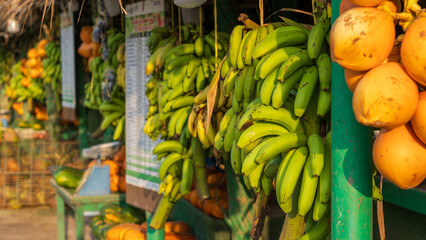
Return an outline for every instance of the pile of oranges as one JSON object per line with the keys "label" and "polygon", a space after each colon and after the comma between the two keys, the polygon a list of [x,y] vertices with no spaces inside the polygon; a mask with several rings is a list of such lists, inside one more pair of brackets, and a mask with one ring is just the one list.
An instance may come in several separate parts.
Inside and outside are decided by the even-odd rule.
{"label": "pile of oranges", "polygon": [[[331,53],[333,60],[345,69],[345,79],[349,89],[353,92],[352,106],[356,119],[360,123],[380,130],[373,147],[373,159],[377,169],[383,176],[401,188],[405,189],[412,188],[423,182],[426,177],[426,33],[426,16],[423,9],[414,1],[405,0],[402,9],[400,0],[342,0],[340,8],[340,16],[335,22],[330,32]],[[406,32],[396,37],[397,31]]]}

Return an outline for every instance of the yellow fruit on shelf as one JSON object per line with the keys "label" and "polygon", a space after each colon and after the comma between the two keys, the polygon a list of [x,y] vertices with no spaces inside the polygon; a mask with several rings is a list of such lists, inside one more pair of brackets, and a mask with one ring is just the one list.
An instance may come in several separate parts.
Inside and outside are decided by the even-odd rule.
{"label": "yellow fruit on shelf", "polygon": [[378,5],[382,3],[385,0],[349,0],[353,3],[359,6],[368,7],[373,7]]}
{"label": "yellow fruit on shelf", "polygon": [[392,50],[394,44],[395,34],[395,28],[393,18],[385,11],[374,8],[359,7],[351,9],[339,16],[332,28],[330,32],[330,47],[332,59],[344,68],[356,71],[363,71],[371,69],[380,64],[386,59]]}
{"label": "yellow fruit on shelf", "polygon": [[347,85],[349,89],[352,93],[354,92],[357,85],[361,79],[367,72],[368,71],[355,71],[347,69],[344,70],[345,80]]}
{"label": "yellow fruit on shelf", "polygon": [[27,55],[28,58],[36,58],[38,57],[38,53],[36,49],[34,48],[32,48],[28,50]]}
{"label": "yellow fruit on shelf", "polygon": [[357,121],[364,125],[379,128],[394,128],[407,123],[412,117],[416,110],[418,99],[418,89],[416,84],[405,71],[402,64],[392,62],[383,64],[369,71],[360,81],[356,87],[352,100],[353,110]]}
{"label": "yellow fruit on shelf", "polygon": [[420,17],[412,23],[406,32],[402,42],[401,49],[401,59],[404,66],[411,77],[421,85],[426,86],[426,17]]}
{"label": "yellow fruit on shelf", "polygon": [[403,189],[413,188],[420,184],[426,178],[426,146],[417,137],[410,125],[406,124],[394,129],[387,130],[385,129],[381,130],[376,139],[373,148],[373,158],[376,168],[384,177]]}
{"label": "yellow fruit on shelf", "polygon": [[416,112],[411,120],[411,123],[414,130],[417,136],[422,142],[426,144],[426,91],[422,91],[419,95],[419,100]]}

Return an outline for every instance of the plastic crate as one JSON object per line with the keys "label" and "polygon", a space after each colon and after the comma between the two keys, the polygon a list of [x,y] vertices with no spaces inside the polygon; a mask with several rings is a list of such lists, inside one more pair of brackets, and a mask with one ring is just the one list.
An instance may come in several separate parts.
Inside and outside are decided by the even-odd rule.
{"label": "plastic crate", "polygon": [[49,182],[51,174],[47,167],[53,165],[68,165],[80,168],[83,164],[79,157],[79,144],[76,142],[51,142],[39,139],[37,140],[30,140],[13,143],[4,142],[0,144],[0,208],[10,207],[15,208],[48,205],[52,205],[50,201],[54,201],[55,190],[51,187]]}

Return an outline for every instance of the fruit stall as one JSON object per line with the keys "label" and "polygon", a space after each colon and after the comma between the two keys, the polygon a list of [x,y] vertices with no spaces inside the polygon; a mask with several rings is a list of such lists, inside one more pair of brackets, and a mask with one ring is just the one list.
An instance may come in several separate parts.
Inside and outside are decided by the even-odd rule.
{"label": "fruit stall", "polygon": [[[424,239],[426,218],[426,0],[246,0],[145,0],[35,1],[34,6],[23,0],[6,3],[24,8],[7,18],[7,35],[0,50],[0,207],[14,208],[49,205],[57,209],[57,239],[66,239],[66,217],[70,213],[75,216],[77,240],[84,239],[85,223],[89,218],[92,239],[132,239],[199,239]],[[18,21],[27,32],[11,27]],[[24,22],[27,10],[30,22]]]}

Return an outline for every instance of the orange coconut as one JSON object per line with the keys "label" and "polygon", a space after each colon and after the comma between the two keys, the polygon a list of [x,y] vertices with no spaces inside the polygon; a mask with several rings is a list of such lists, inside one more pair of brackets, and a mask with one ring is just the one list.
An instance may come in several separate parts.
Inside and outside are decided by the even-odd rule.
{"label": "orange coconut", "polygon": [[373,7],[378,5],[382,3],[385,0],[349,0],[353,3],[360,6],[367,7]]}
{"label": "orange coconut", "polygon": [[380,7],[386,7],[392,12],[396,13],[401,11],[401,4],[400,0],[386,0],[380,4]]}
{"label": "orange coconut", "polygon": [[426,86],[426,17],[421,17],[414,21],[410,26],[406,32],[402,42],[401,49],[401,59],[404,66],[411,77],[421,85]]}
{"label": "orange coconut", "polygon": [[419,95],[419,101],[418,103],[416,112],[411,120],[411,124],[416,134],[421,141],[426,144],[426,91],[422,91]]}
{"label": "orange coconut", "polygon": [[384,129],[380,131],[374,143],[373,150],[373,158],[376,168],[384,177],[403,189],[413,188],[421,183],[426,177],[426,146],[417,137],[410,125],[406,124],[390,130]]}
{"label": "orange coconut", "polygon": [[349,0],[341,0],[339,8],[339,13],[340,15],[349,10],[356,7],[360,7],[359,6],[353,3]]}
{"label": "orange coconut", "polygon": [[400,63],[391,62],[383,64],[371,70],[362,77],[354,92],[352,102],[353,110],[357,121],[364,125],[379,128],[394,128],[409,122],[416,110],[418,99],[418,88],[416,84],[406,72]]}
{"label": "orange coconut", "polygon": [[347,69],[344,70],[345,80],[347,85],[349,89],[352,93],[354,92],[357,85],[361,79],[367,72],[368,71],[354,71]]}
{"label": "orange coconut", "polygon": [[358,7],[349,10],[341,15],[333,25],[330,35],[330,41],[331,52],[334,60],[344,68],[356,71],[363,71],[368,70],[382,63],[388,56],[393,48],[395,36],[395,28],[393,19],[387,12],[374,8]]}

